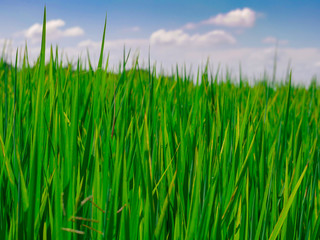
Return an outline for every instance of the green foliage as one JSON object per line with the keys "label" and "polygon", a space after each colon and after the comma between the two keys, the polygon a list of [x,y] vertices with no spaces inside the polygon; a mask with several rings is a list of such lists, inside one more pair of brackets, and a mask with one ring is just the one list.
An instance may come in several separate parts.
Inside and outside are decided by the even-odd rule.
{"label": "green foliage", "polygon": [[17,55],[15,66],[6,64],[2,56],[0,60],[0,175],[0,239],[202,239],[318,239],[320,235],[320,202],[319,155],[320,89],[314,82],[308,89],[291,85],[291,74],[289,83],[272,86],[265,80],[251,86],[242,81],[238,84],[232,83],[227,74],[225,81],[220,82],[205,69],[196,85],[189,76],[178,72],[173,76],[157,75],[154,69],[141,70],[137,63],[131,70],[126,69],[127,58],[125,54],[121,73],[107,72],[107,64],[103,67],[103,45],[97,70],[93,69],[89,61],[89,70],[85,70],[79,59],[74,70],[70,64],[65,68],[51,48],[49,63],[45,66],[45,28],[46,18],[44,14],[43,34],[40,57],[34,67],[30,67],[26,53],[19,64]]}

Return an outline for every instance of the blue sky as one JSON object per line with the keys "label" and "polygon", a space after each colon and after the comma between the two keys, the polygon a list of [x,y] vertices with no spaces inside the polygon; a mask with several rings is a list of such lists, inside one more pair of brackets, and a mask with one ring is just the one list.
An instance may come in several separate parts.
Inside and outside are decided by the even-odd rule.
{"label": "blue sky", "polygon": [[295,81],[308,83],[313,75],[320,76],[320,32],[318,28],[320,21],[320,1],[311,0],[303,1],[216,1],[162,0],[154,1],[140,0],[136,1],[118,0],[68,1],[0,0],[1,5],[0,12],[0,48],[6,40],[10,40],[11,48],[21,47],[27,42],[29,47],[30,55],[36,57],[39,50],[39,38],[44,5],[47,5],[48,43],[57,44],[69,58],[74,59],[81,55],[88,49],[93,59],[97,59],[106,12],[108,17],[106,51],[110,53],[111,64],[117,65],[121,58],[124,45],[140,56],[140,61],[142,65],[146,62],[150,45],[151,59],[159,66],[168,71],[176,64],[191,66],[195,69],[209,58],[214,69],[220,64],[232,70],[236,77],[240,62],[243,70],[250,78],[257,78],[262,75],[265,70],[271,74],[276,43],[278,43],[278,77],[282,79],[290,61]]}

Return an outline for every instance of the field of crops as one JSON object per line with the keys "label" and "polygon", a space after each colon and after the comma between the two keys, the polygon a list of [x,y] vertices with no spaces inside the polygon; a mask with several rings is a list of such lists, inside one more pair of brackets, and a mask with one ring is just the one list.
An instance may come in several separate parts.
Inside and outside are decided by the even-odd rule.
{"label": "field of crops", "polygon": [[320,239],[320,163],[320,143],[317,138],[320,133],[320,89],[314,81],[308,88],[291,86],[291,75],[287,84],[272,85],[265,79],[252,86],[243,81],[237,84],[231,82],[228,76],[221,82],[205,69],[196,83],[181,71],[170,77],[156,74],[155,69],[141,70],[138,65],[126,71],[126,56],[119,74],[107,72],[107,65],[102,64],[102,50],[97,70],[87,63],[87,68],[79,61],[76,68],[71,66],[65,67],[58,57],[58,52],[51,51],[50,61],[45,65],[45,28],[46,18],[44,14],[42,45],[39,61],[30,67],[26,53],[22,60],[10,65],[0,58],[0,239],[231,239]]}

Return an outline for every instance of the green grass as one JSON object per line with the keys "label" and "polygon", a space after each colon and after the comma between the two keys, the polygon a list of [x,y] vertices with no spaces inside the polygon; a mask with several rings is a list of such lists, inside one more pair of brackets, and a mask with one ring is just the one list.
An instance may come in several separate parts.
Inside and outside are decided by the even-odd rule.
{"label": "green grass", "polygon": [[103,66],[103,44],[98,67],[95,71],[90,65],[87,71],[79,59],[76,68],[64,67],[56,52],[51,49],[49,62],[45,65],[45,27],[46,19],[45,14],[40,57],[34,66],[30,66],[26,52],[20,63],[17,56],[15,65],[8,65],[3,56],[0,61],[0,141],[0,239],[223,239],[320,239],[320,177],[319,151],[320,89],[314,81],[308,88],[291,85],[291,74],[287,84],[270,85],[266,78],[251,86],[245,81],[235,84],[227,77],[221,82],[205,69],[196,85],[190,77],[178,72],[173,76],[157,75],[154,69],[141,70],[137,64],[131,69],[126,69],[126,55],[120,73],[107,72],[108,65]]}

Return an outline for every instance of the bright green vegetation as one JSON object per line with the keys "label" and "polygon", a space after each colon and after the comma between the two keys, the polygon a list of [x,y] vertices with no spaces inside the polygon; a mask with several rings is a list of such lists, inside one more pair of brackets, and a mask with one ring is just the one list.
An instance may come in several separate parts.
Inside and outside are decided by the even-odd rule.
{"label": "bright green vegetation", "polygon": [[31,68],[26,57],[12,66],[7,65],[2,57],[0,61],[0,225],[0,239],[154,239],[300,239],[319,239],[320,229],[319,135],[320,131],[320,90],[314,82],[309,88],[291,86],[291,82],[272,87],[266,80],[251,86],[244,82],[235,85],[226,77],[225,82],[219,82],[205,70],[196,84],[184,74],[177,73],[174,77],[156,76],[155,70],[142,71],[138,66],[125,71],[126,56],[120,74],[106,72],[107,66],[102,66],[102,52],[97,70],[86,70],[79,61],[76,68],[62,66],[57,54],[52,51],[49,63],[45,66],[45,23],[39,61]]}

